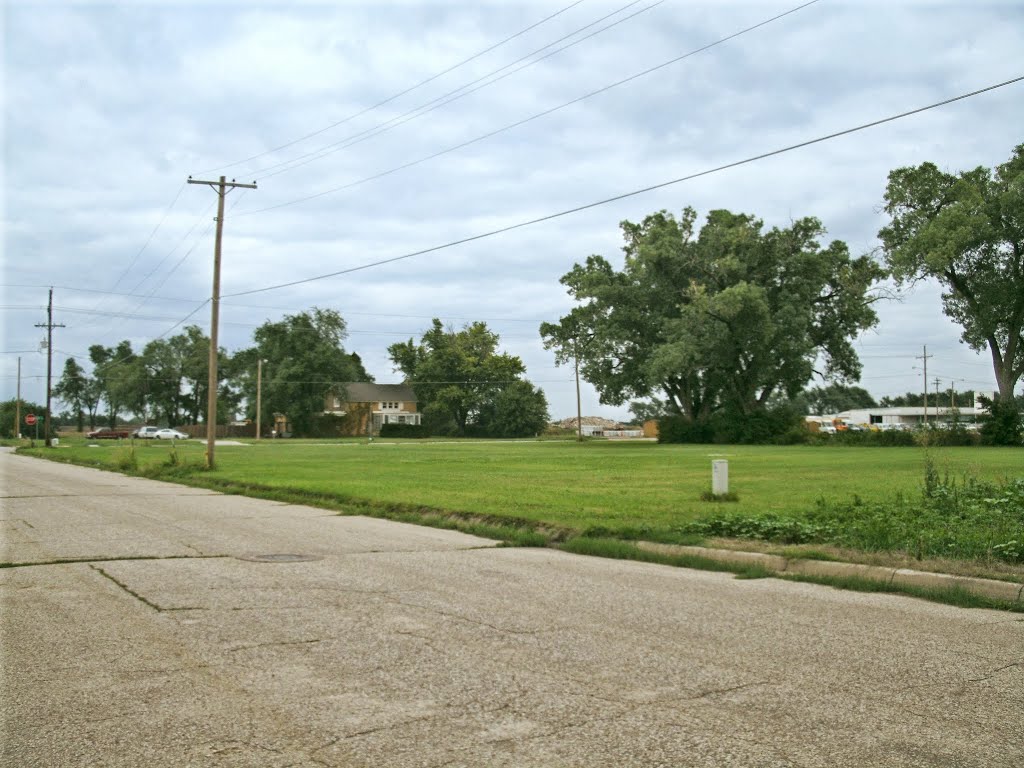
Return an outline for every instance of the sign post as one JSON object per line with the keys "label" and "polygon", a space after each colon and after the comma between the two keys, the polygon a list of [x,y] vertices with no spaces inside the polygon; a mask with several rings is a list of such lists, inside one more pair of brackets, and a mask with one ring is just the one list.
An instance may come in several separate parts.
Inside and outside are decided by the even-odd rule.
{"label": "sign post", "polygon": [[34,414],[30,413],[25,415],[25,422],[27,426],[35,426],[35,439],[38,440],[38,422],[37,418]]}

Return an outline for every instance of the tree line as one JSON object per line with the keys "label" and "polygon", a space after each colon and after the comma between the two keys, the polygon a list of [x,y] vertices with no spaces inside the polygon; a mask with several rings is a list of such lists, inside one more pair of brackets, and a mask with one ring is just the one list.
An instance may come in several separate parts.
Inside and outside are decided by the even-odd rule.
{"label": "tree line", "polygon": [[[446,328],[436,318],[418,343],[412,340],[389,347],[390,359],[416,393],[427,430],[434,434],[473,435],[507,437],[536,434],[545,428],[549,415],[544,392],[525,379],[525,366],[520,358],[497,351],[501,338],[480,321],[460,329]],[[345,351],[346,322],[336,310],[315,308],[260,325],[253,334],[253,345],[233,353],[218,349],[218,424],[239,418],[256,419],[258,368],[261,372],[261,423],[270,425],[274,413],[286,414],[296,435],[318,434],[331,427],[324,422],[324,398],[329,392],[345,397],[345,383],[374,381],[357,353]],[[104,422],[112,427],[125,418],[176,426],[205,422],[210,338],[197,326],[187,326],[178,335],[152,341],[136,351],[127,339],[111,347],[94,345],[89,348],[90,373],[72,357],[68,358],[53,394],[71,411],[67,414],[80,430]]]}

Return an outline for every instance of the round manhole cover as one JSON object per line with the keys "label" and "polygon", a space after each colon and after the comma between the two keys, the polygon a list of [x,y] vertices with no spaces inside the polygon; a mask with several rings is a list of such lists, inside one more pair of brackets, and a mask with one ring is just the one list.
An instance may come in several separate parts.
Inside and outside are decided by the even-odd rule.
{"label": "round manhole cover", "polygon": [[288,553],[279,553],[277,554],[258,554],[243,556],[236,559],[258,562],[279,563],[309,562],[322,559],[321,557],[313,555]]}

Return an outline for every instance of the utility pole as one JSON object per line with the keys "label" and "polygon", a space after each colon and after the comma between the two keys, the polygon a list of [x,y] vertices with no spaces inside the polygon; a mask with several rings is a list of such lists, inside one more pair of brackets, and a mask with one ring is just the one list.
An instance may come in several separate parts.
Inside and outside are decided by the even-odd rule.
{"label": "utility pole", "polygon": [[46,397],[46,407],[44,433],[44,443],[46,447],[51,447],[51,393],[52,371],[52,332],[55,327],[66,327],[62,324],[53,324],[53,287],[49,289],[48,318],[45,324],[37,323],[34,327],[45,327],[47,331],[47,374]]}
{"label": "utility pole", "polygon": [[16,399],[15,414],[14,431],[13,435],[16,440],[20,438],[20,413],[21,399],[20,395],[21,373],[21,357],[19,356],[17,360],[17,376]]}
{"label": "utility pole", "polygon": [[221,248],[224,213],[224,201],[227,193],[237,187],[256,189],[256,183],[248,184],[226,181],[225,176],[220,176],[217,182],[212,181],[194,180],[189,176],[187,183],[208,185],[218,194],[212,295],[211,300],[211,319],[208,382],[206,468],[214,469],[214,450],[216,434],[217,395],[218,335],[220,289]]}
{"label": "utility pole", "polygon": [[261,440],[261,388],[262,370],[263,358],[258,359],[257,372],[256,406],[256,440]]}
{"label": "utility pole", "polygon": [[580,393],[579,374],[579,369],[578,346],[574,342],[575,383],[576,387],[577,415],[577,442],[582,442],[582,428],[581,405]]}
{"label": "utility pole", "polygon": [[939,402],[940,391],[939,389],[941,382],[940,378],[936,376],[933,380],[935,397],[935,421],[938,422],[939,420]]}
{"label": "utility pole", "polygon": [[923,345],[923,355],[915,358],[923,360],[924,400],[924,422],[927,426],[928,418],[927,384],[927,359],[934,355],[928,355],[926,345]]}

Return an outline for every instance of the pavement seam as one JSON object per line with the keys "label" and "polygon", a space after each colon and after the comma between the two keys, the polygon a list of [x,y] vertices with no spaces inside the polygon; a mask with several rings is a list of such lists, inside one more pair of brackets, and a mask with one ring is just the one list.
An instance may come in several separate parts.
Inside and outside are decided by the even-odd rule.
{"label": "pavement seam", "polygon": [[111,581],[125,592],[133,597],[140,602],[161,614],[164,610],[158,605],[152,602],[133,590],[98,566],[90,564],[89,567]]}
{"label": "pavement seam", "polygon": [[200,555],[137,556],[97,557],[63,558],[41,561],[31,561],[4,563],[0,562],[0,569],[75,564],[85,564],[113,562],[150,561],[173,560],[214,559],[232,557],[229,555]]}

